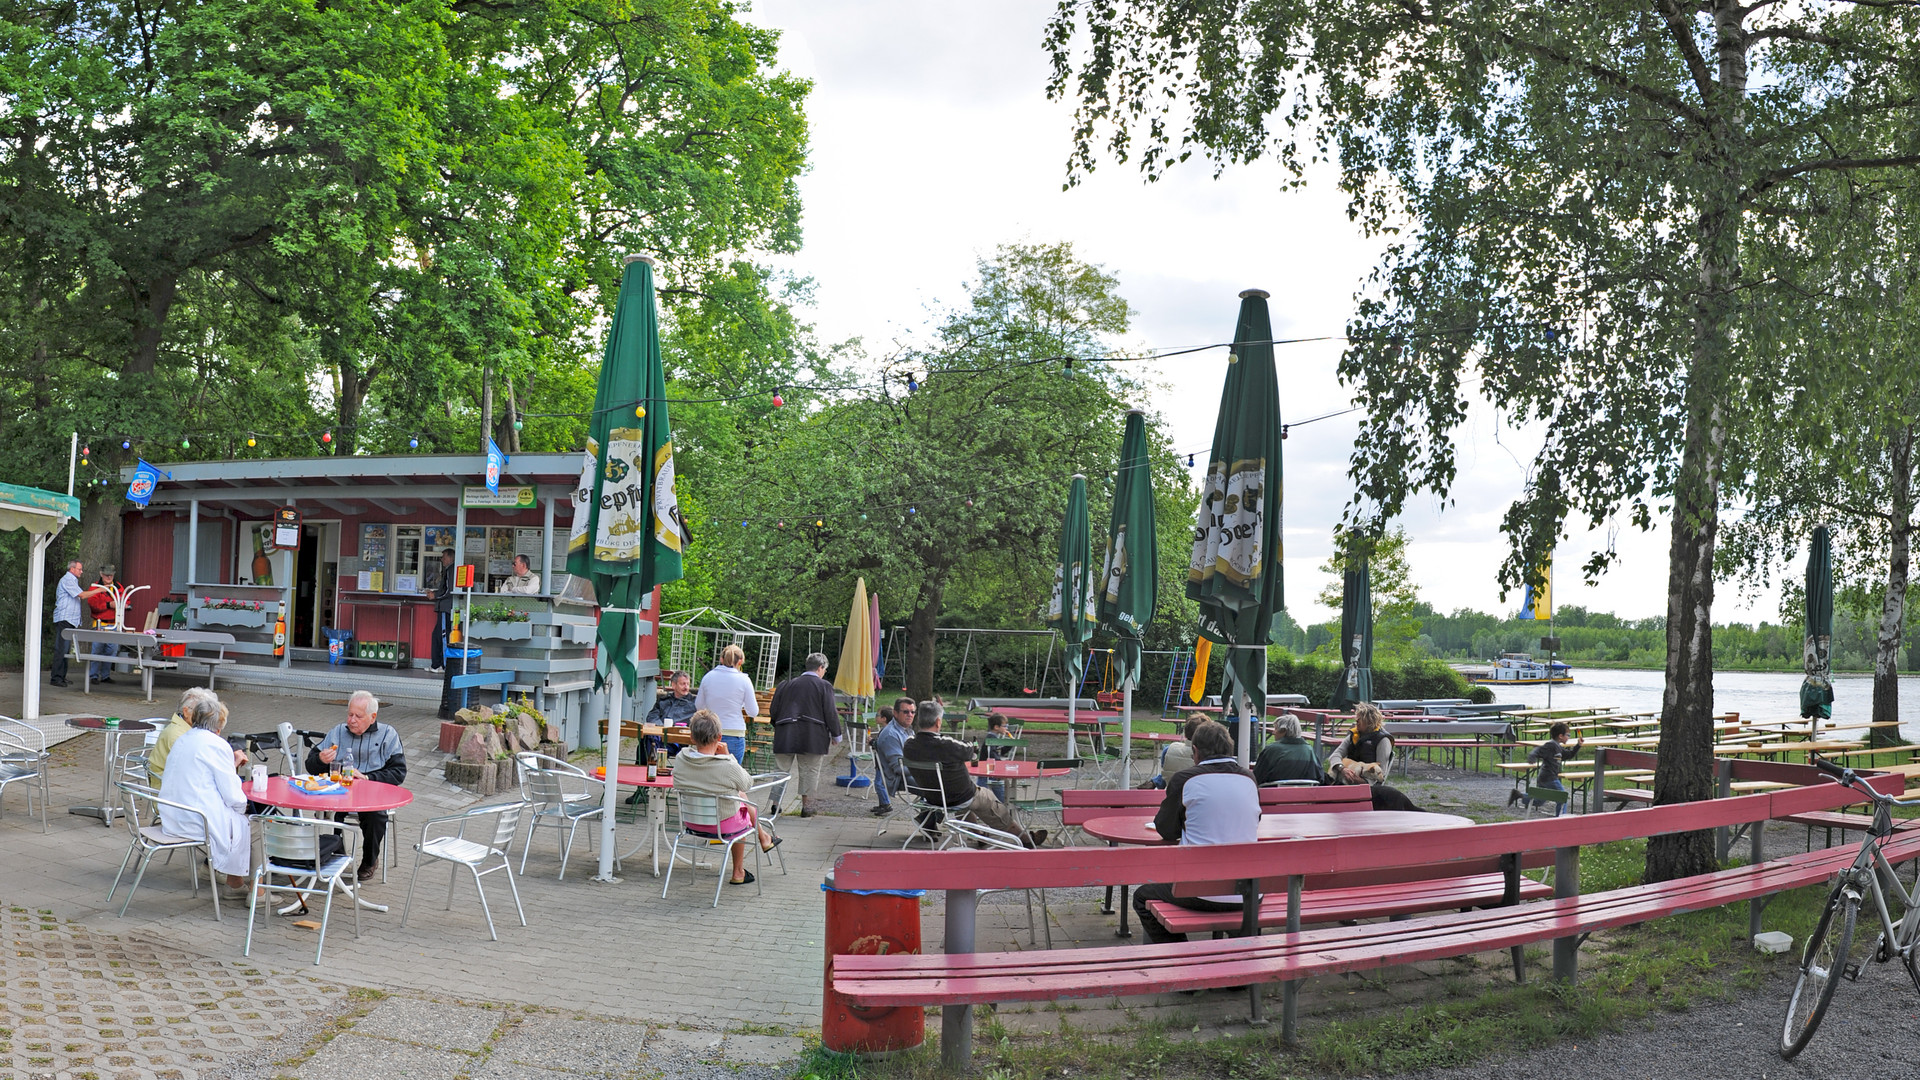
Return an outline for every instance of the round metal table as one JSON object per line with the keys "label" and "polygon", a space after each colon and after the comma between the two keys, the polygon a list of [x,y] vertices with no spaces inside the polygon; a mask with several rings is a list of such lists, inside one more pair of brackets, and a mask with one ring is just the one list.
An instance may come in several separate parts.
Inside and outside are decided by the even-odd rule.
{"label": "round metal table", "polygon": [[108,718],[97,716],[75,716],[64,721],[67,726],[83,731],[97,731],[104,735],[104,761],[102,802],[97,806],[73,806],[68,809],[71,814],[100,818],[105,826],[110,827],[115,815],[125,815],[126,809],[115,806],[113,791],[121,735],[129,733],[143,735],[156,730],[155,725],[140,720],[120,720],[114,725],[106,724]]}

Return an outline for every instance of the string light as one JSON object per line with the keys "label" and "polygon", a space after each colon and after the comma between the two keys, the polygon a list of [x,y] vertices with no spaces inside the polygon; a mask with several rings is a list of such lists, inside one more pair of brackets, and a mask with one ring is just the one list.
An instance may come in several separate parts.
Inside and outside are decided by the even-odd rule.
{"label": "string light", "polygon": [[523,430],[523,422],[517,419],[513,423],[513,429],[517,432]]}
{"label": "string light", "polygon": [[419,442],[417,438],[409,438],[409,448],[418,448]]}
{"label": "string light", "polygon": [[246,441],[246,445],[251,448],[256,446],[256,440],[250,436]]}
{"label": "string light", "polygon": [[1195,456],[1193,453],[1189,453],[1187,457],[1187,467],[1191,468],[1195,466]]}
{"label": "string light", "polygon": [[636,418],[643,418],[647,415],[644,406],[638,406],[635,410],[635,414]]}
{"label": "string light", "polygon": [[320,441],[324,444],[330,444],[332,441],[332,437],[330,432],[323,432],[320,437]]}
{"label": "string light", "polygon": [[123,450],[130,450],[131,444],[129,440],[123,440],[122,445]]}
{"label": "string light", "polygon": [[781,395],[776,393],[772,396],[771,401],[772,405],[777,408],[783,407],[785,403]]}

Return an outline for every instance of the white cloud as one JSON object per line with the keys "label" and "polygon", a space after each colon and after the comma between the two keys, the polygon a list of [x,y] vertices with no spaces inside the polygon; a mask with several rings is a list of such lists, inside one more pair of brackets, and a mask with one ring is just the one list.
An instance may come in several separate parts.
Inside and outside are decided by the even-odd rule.
{"label": "white cloud", "polygon": [[[1104,165],[1076,188],[1062,191],[1069,140],[1069,109],[1044,98],[1047,69],[1041,34],[1051,5],[1015,0],[950,5],[900,0],[761,0],[747,17],[782,31],[782,63],[816,83],[808,108],[812,132],[811,169],[803,179],[805,246],[785,267],[818,282],[812,321],[829,341],[860,336],[876,349],[921,327],[931,304],[958,299],[977,259],[1007,240],[1072,241],[1080,256],[1116,272],[1137,313],[1133,341],[1160,349],[1229,339],[1241,288],[1269,290],[1276,337],[1339,335],[1381,244],[1359,235],[1329,174],[1312,176],[1305,190],[1283,191],[1284,172],[1269,162],[1230,169],[1217,181],[1206,164],[1190,163],[1149,185],[1129,166]],[[1506,552],[1497,524],[1521,486],[1532,447],[1524,432],[1495,427],[1492,407],[1481,405],[1459,433],[1460,470],[1451,505],[1442,511],[1430,496],[1415,501],[1404,518],[1421,593],[1439,609],[1511,610],[1519,600],[1499,601],[1495,574]],[[1332,528],[1350,491],[1344,472],[1357,424],[1347,415],[1296,429],[1286,444],[1286,589],[1296,618],[1309,623],[1336,615],[1314,605]],[[1619,530],[1620,564],[1591,590],[1579,584],[1577,566],[1608,538],[1604,528],[1561,545],[1556,600],[1635,617],[1665,613],[1667,534]],[[1204,451],[1210,438],[1226,362],[1217,350],[1163,361],[1149,373],[1174,389],[1148,405],[1168,417],[1178,448]],[[1283,415],[1291,422],[1346,407],[1351,398],[1334,377],[1339,342],[1279,347]],[[1771,617],[1777,602],[1764,596],[1749,611],[1723,586],[1719,618]]]}

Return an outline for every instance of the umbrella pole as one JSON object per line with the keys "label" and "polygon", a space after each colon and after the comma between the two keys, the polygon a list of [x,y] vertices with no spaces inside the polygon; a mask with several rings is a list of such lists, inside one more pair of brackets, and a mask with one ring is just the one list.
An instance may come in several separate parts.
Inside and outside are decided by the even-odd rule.
{"label": "umbrella pole", "polygon": [[620,882],[613,872],[616,835],[616,811],[618,795],[617,773],[624,697],[624,685],[616,671],[607,683],[609,706],[607,734],[603,742],[604,762],[603,802],[598,872],[592,880],[610,884]]}
{"label": "umbrella pole", "polygon": [[1131,768],[1132,700],[1135,680],[1131,677],[1123,682],[1122,695],[1122,738],[1121,789],[1131,789]]}
{"label": "umbrella pole", "polygon": [[[24,672],[22,716],[27,721],[37,720],[40,714],[40,648],[46,555],[55,533],[30,533],[29,542],[31,551],[27,579],[24,646]],[[56,637],[54,648],[59,650],[62,644]]]}
{"label": "umbrella pole", "polygon": [[1237,760],[1244,767],[1250,766],[1251,756],[1251,727],[1250,700],[1244,687],[1238,687],[1235,692],[1236,700],[1239,710]]}

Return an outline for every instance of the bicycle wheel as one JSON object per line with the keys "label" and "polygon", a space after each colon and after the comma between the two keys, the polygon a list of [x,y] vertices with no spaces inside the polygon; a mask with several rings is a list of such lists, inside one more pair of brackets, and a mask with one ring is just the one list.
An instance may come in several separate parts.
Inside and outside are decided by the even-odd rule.
{"label": "bicycle wheel", "polygon": [[1860,902],[1843,880],[1833,891],[1818,923],[1808,939],[1802,957],[1798,979],[1789,1001],[1781,1042],[1782,1058],[1792,1059],[1805,1047],[1817,1029],[1847,965]]}

